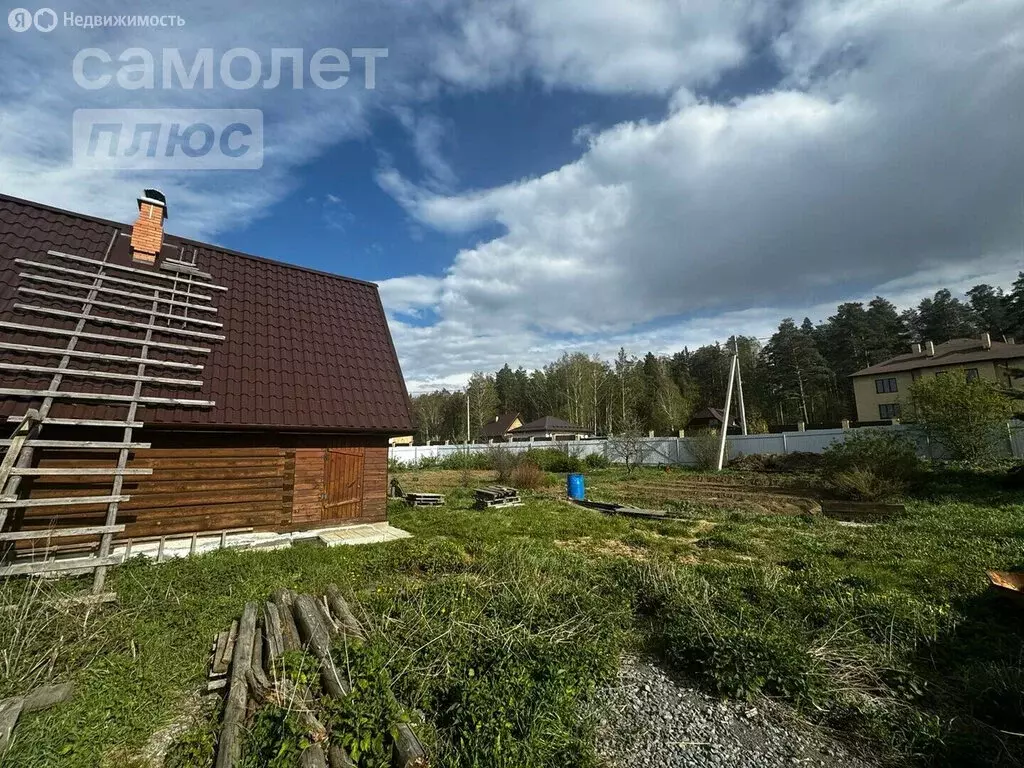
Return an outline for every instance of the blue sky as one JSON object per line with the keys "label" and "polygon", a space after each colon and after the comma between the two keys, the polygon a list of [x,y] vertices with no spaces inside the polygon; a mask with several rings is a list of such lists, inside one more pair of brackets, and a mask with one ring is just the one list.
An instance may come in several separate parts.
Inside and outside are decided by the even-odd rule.
{"label": "blue sky", "polygon": [[[370,135],[336,145],[300,170],[301,185],[250,225],[224,233],[223,245],[374,281],[416,273],[441,276],[458,250],[501,232],[501,226],[484,227],[471,233],[444,233],[409,220],[403,208],[377,184],[376,175],[381,166],[390,166],[416,182],[427,176],[415,151],[412,138],[398,117],[383,113],[374,118]],[[641,95],[616,97],[547,89],[535,81],[487,92],[441,96],[429,111],[445,124],[441,150],[451,173],[451,187],[474,189],[487,188],[538,175],[573,161],[580,155],[579,128],[604,129],[628,120],[655,119],[666,111],[662,100]],[[303,252],[295,252],[296,231],[302,231]]]}
{"label": "blue sky", "polygon": [[[951,4],[937,0],[804,0],[715,2],[711,0],[363,0],[290,6],[250,1],[242,18],[206,1],[177,4],[184,27],[0,30],[0,191],[128,222],[142,186],[162,188],[170,204],[169,231],[249,252],[378,282],[411,390],[460,385],[473,372],[511,363],[537,367],[568,349],[610,356],[619,348],[668,352],[740,333],[766,336],[785,315],[823,319],[840,302],[882,294],[905,305],[942,286],[960,291],[978,282],[1007,283],[1024,264],[1024,0]],[[85,169],[73,163],[71,125],[75,109],[262,109],[265,153],[260,171]],[[213,88],[161,87],[161,51],[175,48],[188,65],[206,47],[216,58],[239,46],[255,51],[267,76],[274,49],[303,49],[305,87],[232,89],[215,73]],[[73,77],[72,60],[86,48],[100,48],[115,58],[127,49],[144,49],[157,61],[156,88],[84,87]],[[307,70],[312,53],[325,48],[386,48],[373,90],[364,86],[360,64],[342,89],[317,88]],[[56,12],[104,16],[151,12],[133,3],[95,1]]]}

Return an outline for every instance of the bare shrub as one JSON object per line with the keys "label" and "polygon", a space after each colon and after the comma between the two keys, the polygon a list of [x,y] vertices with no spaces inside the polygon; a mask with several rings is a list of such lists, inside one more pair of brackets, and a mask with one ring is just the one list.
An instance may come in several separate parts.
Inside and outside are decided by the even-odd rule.
{"label": "bare shrub", "polygon": [[614,460],[619,459],[625,466],[627,474],[630,474],[635,467],[643,464],[650,446],[644,441],[644,435],[637,420],[633,419],[628,421],[622,430],[616,434],[609,437],[607,441],[607,452],[610,459]]}
{"label": "bare shrub", "polygon": [[499,483],[511,484],[513,473],[520,458],[507,447],[495,445],[488,449],[488,457],[490,465],[497,473],[497,479]]}
{"label": "bare shrub", "polygon": [[830,478],[835,489],[845,496],[866,501],[879,501],[899,496],[906,491],[906,482],[901,479],[879,474],[873,469],[860,467],[856,467],[851,469],[837,472]]}
{"label": "bare shrub", "polygon": [[729,468],[766,473],[809,472],[820,469],[824,462],[822,455],[809,452],[795,451],[787,454],[758,454],[740,455],[728,462]]}
{"label": "bare shrub", "polygon": [[708,469],[717,469],[720,444],[719,431],[714,429],[703,429],[695,432],[690,438],[689,447],[699,469]]}
{"label": "bare shrub", "polygon": [[545,484],[545,476],[541,469],[535,464],[529,461],[521,461],[514,466],[511,475],[512,485],[518,489],[525,489],[534,490]]}
{"label": "bare shrub", "polygon": [[868,501],[878,501],[903,495],[920,472],[920,461],[917,456],[914,442],[906,435],[878,430],[865,429],[847,435],[844,442],[831,444],[823,455],[823,477],[837,492],[846,497]]}

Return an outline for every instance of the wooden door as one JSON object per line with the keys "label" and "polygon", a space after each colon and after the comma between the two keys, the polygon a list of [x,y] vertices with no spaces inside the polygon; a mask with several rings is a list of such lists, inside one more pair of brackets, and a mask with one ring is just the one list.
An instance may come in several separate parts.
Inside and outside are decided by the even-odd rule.
{"label": "wooden door", "polygon": [[356,518],[360,516],[362,503],[363,452],[362,448],[330,448],[325,451],[323,506],[323,520],[328,521]]}

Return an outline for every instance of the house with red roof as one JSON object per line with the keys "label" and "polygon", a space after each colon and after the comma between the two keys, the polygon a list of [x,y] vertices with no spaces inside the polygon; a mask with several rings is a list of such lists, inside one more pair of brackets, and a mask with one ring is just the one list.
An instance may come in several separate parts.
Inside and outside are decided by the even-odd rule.
{"label": "house with red roof", "polygon": [[91,547],[106,558],[114,542],[128,538],[242,530],[281,532],[386,520],[387,439],[412,432],[409,399],[376,285],[370,283],[237,252],[165,234],[169,204],[157,190],[146,190],[138,200],[139,218],[130,226],[0,195],[0,418],[7,426],[0,450],[0,549]]}

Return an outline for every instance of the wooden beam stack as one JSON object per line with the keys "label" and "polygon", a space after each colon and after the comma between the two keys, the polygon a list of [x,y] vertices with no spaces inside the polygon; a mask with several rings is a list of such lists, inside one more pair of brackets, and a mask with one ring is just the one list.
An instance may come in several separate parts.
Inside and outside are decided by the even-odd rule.
{"label": "wooden beam stack", "polygon": [[475,507],[481,509],[520,506],[522,502],[518,490],[510,487],[498,486],[487,486],[487,487],[475,489]]}
{"label": "wooden beam stack", "polygon": [[[263,705],[272,704],[289,707],[297,715],[309,744],[303,752],[301,765],[305,768],[352,768],[355,764],[343,748],[330,742],[330,731],[318,717],[319,705],[309,689],[301,690],[291,681],[274,675],[275,664],[286,651],[303,649],[318,660],[323,691],[335,699],[349,695],[348,675],[336,666],[331,651],[335,640],[363,642],[367,634],[337,587],[331,585],[323,598],[278,589],[262,608],[255,603],[247,603],[241,619],[215,638],[211,655],[209,690],[226,689],[226,699],[215,767],[232,768],[241,764],[244,748],[244,734],[254,712]],[[408,724],[396,724],[398,737],[393,740],[392,765],[396,768],[428,768],[428,758],[420,741]]]}

